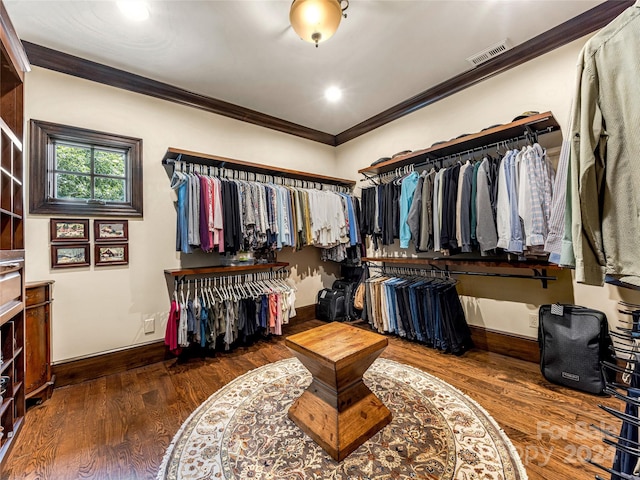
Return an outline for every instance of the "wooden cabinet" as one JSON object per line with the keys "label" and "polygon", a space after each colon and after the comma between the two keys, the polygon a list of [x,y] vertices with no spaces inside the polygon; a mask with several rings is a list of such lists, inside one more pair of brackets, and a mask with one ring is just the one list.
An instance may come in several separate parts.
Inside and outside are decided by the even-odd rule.
{"label": "wooden cabinet", "polygon": [[25,414],[24,285],[24,216],[23,139],[24,133],[23,92],[24,73],[29,70],[29,64],[21,43],[14,30],[4,6],[0,1],[0,288],[0,352],[2,356],[0,367],[0,391],[2,398],[0,405],[0,463],[4,461],[22,426]]}
{"label": "wooden cabinet", "polygon": [[25,328],[25,399],[36,398],[43,400],[50,398],[56,376],[52,375],[51,358],[51,311],[53,299],[52,295],[53,281],[26,283]]}

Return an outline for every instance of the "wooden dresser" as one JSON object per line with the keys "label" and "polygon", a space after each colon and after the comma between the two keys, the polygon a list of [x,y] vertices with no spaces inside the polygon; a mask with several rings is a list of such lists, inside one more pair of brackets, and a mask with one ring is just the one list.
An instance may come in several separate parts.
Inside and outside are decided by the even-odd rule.
{"label": "wooden dresser", "polygon": [[50,398],[55,380],[55,375],[52,375],[51,356],[51,311],[53,298],[52,293],[54,281],[30,282],[26,284],[25,325],[25,360],[26,364],[25,375],[25,399],[36,398],[42,400]]}

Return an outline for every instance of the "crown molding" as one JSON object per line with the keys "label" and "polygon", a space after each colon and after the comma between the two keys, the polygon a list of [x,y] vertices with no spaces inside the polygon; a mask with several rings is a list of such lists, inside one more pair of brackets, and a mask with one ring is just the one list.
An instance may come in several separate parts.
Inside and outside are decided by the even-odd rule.
{"label": "crown molding", "polygon": [[543,33],[468,71],[456,76],[394,106],[336,135],[336,146],[340,145],[382,126],[463,90],[512,68],[518,66],[602,28],[635,2],[631,0],[609,0]]}
{"label": "crown molding", "polygon": [[335,139],[333,135],[306,127],[256,111],[214,98],[194,93],[171,85],[52,49],[29,42],[22,41],[31,64],[40,67],[129,91],[150,96],[182,105],[200,109],[209,112],[329,145],[334,146]]}

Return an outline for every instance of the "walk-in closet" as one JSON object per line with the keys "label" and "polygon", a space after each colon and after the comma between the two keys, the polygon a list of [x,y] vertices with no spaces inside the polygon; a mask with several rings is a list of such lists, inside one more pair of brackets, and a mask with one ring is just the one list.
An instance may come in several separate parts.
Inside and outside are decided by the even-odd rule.
{"label": "walk-in closet", "polygon": [[456,480],[640,479],[639,393],[640,249],[639,138],[640,0],[456,1],[273,0],[0,1],[0,479],[299,480],[405,479]]}

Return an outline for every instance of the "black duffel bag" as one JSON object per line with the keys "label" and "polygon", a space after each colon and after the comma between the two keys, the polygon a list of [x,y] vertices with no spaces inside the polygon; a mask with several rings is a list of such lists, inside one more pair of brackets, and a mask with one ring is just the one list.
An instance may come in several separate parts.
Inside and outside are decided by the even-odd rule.
{"label": "black duffel bag", "polygon": [[542,375],[550,382],[593,394],[602,394],[605,387],[605,378],[600,361],[612,361],[613,356],[610,346],[612,345],[606,315],[602,312],[581,306],[561,304],[552,305],[542,305],[539,310],[539,325],[538,336],[540,351],[540,366]]}

